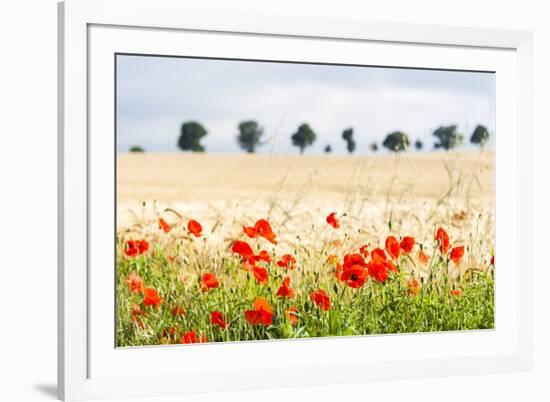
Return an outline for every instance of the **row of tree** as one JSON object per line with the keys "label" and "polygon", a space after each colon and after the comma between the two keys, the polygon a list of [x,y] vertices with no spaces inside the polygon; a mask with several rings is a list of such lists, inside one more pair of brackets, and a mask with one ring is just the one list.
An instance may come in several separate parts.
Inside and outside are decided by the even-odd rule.
{"label": "row of tree", "polygon": [[[207,135],[207,131],[199,122],[191,121],[182,124],[178,141],[178,147],[183,151],[204,152],[205,148],[200,141]],[[242,121],[238,126],[237,142],[241,149],[249,153],[254,153],[259,146],[263,145],[264,129],[254,120]],[[449,150],[456,148],[464,143],[464,135],[458,132],[456,124],[440,127],[433,131],[433,135],[438,140],[434,144],[434,148]],[[304,153],[305,149],[310,146],[317,140],[317,136],[313,129],[306,123],[299,126],[296,132],[290,136],[293,145],[299,148],[300,153]],[[382,143],[383,147],[393,152],[399,152],[407,150],[410,146],[409,136],[400,130],[388,134]],[[488,141],[490,136],[486,127],[478,124],[470,136],[470,143],[483,147]],[[342,133],[342,138],[346,144],[347,151],[351,154],[356,150],[356,145],[353,128],[347,128]],[[425,146],[422,141],[418,139],[414,142],[414,146],[418,151]],[[369,147],[372,152],[376,152],[379,144],[372,142]],[[326,153],[332,152],[331,144],[327,144],[324,149]],[[144,151],[139,147],[132,147],[130,151]]]}

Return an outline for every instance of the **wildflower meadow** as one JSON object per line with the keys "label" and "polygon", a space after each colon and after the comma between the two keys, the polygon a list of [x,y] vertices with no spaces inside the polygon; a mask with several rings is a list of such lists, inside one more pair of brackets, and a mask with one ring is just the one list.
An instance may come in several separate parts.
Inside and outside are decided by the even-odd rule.
{"label": "wildflower meadow", "polygon": [[388,221],[383,235],[373,236],[360,230],[350,231],[350,215],[335,211],[328,211],[309,227],[305,226],[297,236],[318,239],[318,244],[281,244],[278,234],[285,226],[260,216],[256,220],[234,222],[233,237],[213,242],[217,228],[205,225],[198,220],[169,209],[139,227],[118,234],[117,245],[117,346],[134,346],[183,343],[224,342],[298,338],[488,329],[494,326],[494,255],[490,244],[456,237],[454,225],[432,225],[428,237],[392,229],[392,222]]}

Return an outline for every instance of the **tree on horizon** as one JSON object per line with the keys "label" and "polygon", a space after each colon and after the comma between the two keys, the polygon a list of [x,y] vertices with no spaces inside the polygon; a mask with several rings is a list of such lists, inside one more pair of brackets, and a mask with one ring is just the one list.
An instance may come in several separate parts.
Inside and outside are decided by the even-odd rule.
{"label": "tree on horizon", "polygon": [[345,130],[344,130],[342,134],[342,138],[346,141],[346,145],[347,149],[350,154],[353,153],[356,148],[356,143],[353,137],[353,128],[349,128]]}
{"label": "tree on horizon", "polygon": [[180,135],[178,141],[178,147],[183,151],[202,152],[206,151],[204,147],[200,142],[203,137],[207,135],[206,129],[199,123],[195,121],[190,121],[182,124],[180,131]]}
{"label": "tree on horizon", "polygon": [[259,126],[257,122],[253,120],[242,121],[238,126],[239,132],[237,136],[237,141],[241,149],[245,150],[248,153],[254,153],[257,146],[261,145],[260,140],[264,133],[263,128]]}
{"label": "tree on horizon", "polygon": [[490,135],[486,127],[482,125],[477,125],[471,136],[470,141],[470,143],[480,146],[482,148],[489,140]]}
{"label": "tree on horizon", "polygon": [[306,147],[311,146],[315,142],[316,138],[316,134],[307,123],[302,123],[299,127],[296,133],[291,136],[292,144],[300,148],[300,153],[303,154]]}
{"label": "tree on horizon", "polygon": [[456,125],[451,125],[447,126],[441,126],[434,131],[432,135],[438,138],[439,142],[434,144],[434,149],[441,148],[446,150],[450,150],[455,148],[462,144],[464,139],[462,134],[458,133]]}
{"label": "tree on horizon", "polygon": [[135,145],[130,147],[129,152],[136,153],[143,153],[146,151],[141,146]]}
{"label": "tree on horizon", "polygon": [[410,144],[409,140],[408,135],[403,132],[399,131],[395,131],[387,135],[382,144],[384,147],[393,152],[400,152],[404,151],[408,148]]}

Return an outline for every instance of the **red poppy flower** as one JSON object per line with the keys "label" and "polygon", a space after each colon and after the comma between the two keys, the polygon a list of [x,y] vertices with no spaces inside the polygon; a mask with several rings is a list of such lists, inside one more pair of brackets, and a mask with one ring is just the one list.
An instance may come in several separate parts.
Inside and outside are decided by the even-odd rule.
{"label": "red poppy flower", "polygon": [[149,244],[147,241],[143,239],[144,240],[136,241],[139,254],[142,254],[146,252],[149,248]]}
{"label": "red poppy flower", "polygon": [[252,325],[260,325],[268,326],[272,324],[273,318],[272,309],[268,302],[264,299],[259,297],[254,301],[254,310],[245,310],[245,319]]}
{"label": "red poppy flower", "polygon": [[415,242],[415,241],[414,237],[410,236],[406,236],[401,240],[400,247],[406,255],[408,253],[413,249]]}
{"label": "red poppy flower", "polygon": [[131,293],[139,293],[143,292],[144,288],[144,286],[143,279],[138,275],[134,272],[131,272],[126,281]]}
{"label": "red poppy flower", "polygon": [[416,296],[420,293],[420,285],[419,281],[415,278],[411,278],[408,282],[408,288],[407,293],[411,296],[415,297]]}
{"label": "red poppy flower", "polygon": [[290,269],[294,269],[296,264],[296,260],[293,256],[289,254],[284,254],[281,258],[277,263],[278,266],[282,268]]}
{"label": "red poppy flower", "polygon": [[494,267],[494,254],[491,258],[490,265],[493,265]]}
{"label": "red poppy flower", "polygon": [[351,253],[353,254],[346,254],[344,257],[344,261],[343,266],[344,270],[354,265],[358,265],[366,268],[366,264],[363,257],[359,254],[355,254]]}
{"label": "red poppy flower", "polygon": [[267,240],[274,244],[277,244],[276,235],[273,231],[272,228],[267,220],[263,219],[261,219],[256,222],[255,227],[254,227],[259,236],[263,237]]}
{"label": "red poppy flower", "polygon": [[158,308],[162,302],[162,298],[161,298],[156,290],[152,288],[145,288],[144,291],[144,298],[143,302],[145,307],[150,306],[154,306]]}
{"label": "red poppy flower", "polygon": [[344,267],[344,269],[340,277],[341,280],[346,283],[349,287],[354,288],[359,288],[363,286],[368,277],[368,272],[364,266],[355,264],[348,268]]}
{"label": "red poppy flower", "polygon": [[248,260],[249,261],[254,261],[254,252],[250,245],[247,243],[243,241],[236,240],[233,244],[232,247],[232,252],[238,254],[244,259]]}
{"label": "red poppy flower", "polygon": [[191,331],[184,333],[181,339],[181,343],[184,344],[204,343],[208,342],[208,338],[205,336],[198,336],[196,332],[194,331]]}
{"label": "red poppy flower", "polygon": [[387,258],[385,251],[379,248],[375,248],[371,253],[371,259],[374,261],[380,262],[384,262],[388,259]]}
{"label": "red poppy flower", "polygon": [[340,226],[339,220],[336,218],[336,214],[335,212],[331,212],[326,218],[326,222],[331,226],[336,229],[338,229]]}
{"label": "red poppy flower", "polygon": [[128,240],[127,243],[127,245],[125,249],[125,253],[126,255],[131,257],[135,256],[139,254],[138,248],[133,244],[135,244],[133,240]]}
{"label": "red poppy flower", "polygon": [[264,219],[261,219],[256,222],[254,226],[243,226],[243,231],[247,236],[251,238],[255,238],[259,236],[263,237],[275,245],[277,243],[276,236],[271,227],[268,221]]}
{"label": "red poppy flower", "polygon": [[427,264],[429,260],[429,256],[422,250],[420,250],[418,254],[418,259],[421,264],[425,265]]}
{"label": "red poppy flower", "polygon": [[255,265],[252,269],[253,274],[258,283],[263,284],[267,282],[268,280],[268,274],[266,269],[262,267],[256,266]]}
{"label": "red poppy flower", "polygon": [[323,311],[327,311],[330,309],[331,305],[330,299],[329,295],[323,290],[321,289],[316,291],[312,292],[310,296],[313,302]]}
{"label": "red poppy flower", "polygon": [[128,240],[127,242],[127,246],[125,251],[126,255],[131,256],[141,255],[142,254],[146,252],[149,248],[149,243],[145,240]]}
{"label": "red poppy flower", "polygon": [[290,277],[286,276],[283,280],[281,285],[277,292],[277,296],[285,298],[290,298],[294,297],[294,293],[290,286]]}
{"label": "red poppy flower", "polygon": [[364,256],[363,257],[367,258],[369,256],[368,245],[364,245],[359,248],[359,250],[360,254]]}
{"label": "red poppy flower", "polygon": [[439,227],[436,233],[435,240],[439,242],[439,249],[442,255],[443,254],[447,254],[450,244],[449,236],[443,228]]}
{"label": "red poppy flower", "polygon": [[378,282],[385,282],[388,278],[388,269],[386,261],[373,260],[372,260],[367,264],[368,274],[372,277]]}
{"label": "red poppy flower", "polygon": [[218,326],[223,329],[226,329],[229,325],[226,323],[224,315],[219,311],[214,311],[212,312],[211,313],[211,323]]}
{"label": "red poppy flower", "polygon": [[251,227],[243,226],[243,231],[247,236],[251,238],[255,238],[258,236],[258,232],[257,232],[255,227]]}
{"label": "red poppy flower", "polygon": [[273,311],[271,306],[267,300],[261,297],[257,297],[254,302],[254,309],[257,310],[262,310],[271,313]]}
{"label": "red poppy flower", "polygon": [[400,246],[398,240],[393,236],[388,236],[385,243],[385,248],[386,250],[393,259],[397,259],[399,257],[400,253]]}
{"label": "red poppy flower", "polygon": [[254,256],[255,261],[263,261],[268,263],[271,262],[271,258],[269,254],[266,250],[261,250],[258,255]]}
{"label": "red poppy flower", "polygon": [[133,243],[133,245],[131,245],[131,241],[128,242],[129,246],[137,249],[137,254],[142,254],[146,252],[149,248],[149,244],[146,240],[142,239],[143,240],[135,240]]}
{"label": "red poppy flower", "polygon": [[260,325],[268,326],[272,324],[272,320],[273,318],[272,314],[265,311],[257,310],[245,310],[245,319],[252,325]]}
{"label": "red poppy flower", "polygon": [[459,246],[452,248],[450,254],[450,259],[457,265],[460,263],[464,255],[464,246]]}
{"label": "red poppy flower", "polygon": [[206,273],[202,275],[201,280],[201,289],[203,292],[208,291],[211,289],[217,288],[219,286],[219,282],[215,275],[211,273]]}
{"label": "red poppy flower", "polygon": [[371,252],[371,261],[367,265],[369,275],[375,278],[379,282],[385,282],[388,278],[388,270],[390,271],[397,272],[397,268],[392,262],[387,260],[386,252],[378,247]]}
{"label": "red poppy flower", "polygon": [[286,312],[286,314],[292,326],[298,324],[299,318],[297,312],[298,311],[297,307],[292,306],[291,308],[290,306]]}
{"label": "red poppy flower", "polygon": [[462,295],[462,291],[459,289],[455,289],[451,291],[451,295],[455,296],[457,297]]}
{"label": "red poppy flower", "polygon": [[163,218],[159,218],[158,220],[159,228],[160,229],[164,231],[166,233],[170,232],[171,228],[171,227]]}
{"label": "red poppy flower", "polygon": [[183,307],[179,306],[176,306],[172,308],[171,312],[172,316],[176,317],[179,316],[183,316],[185,313],[185,311]]}
{"label": "red poppy flower", "polygon": [[188,231],[194,235],[196,237],[200,237],[203,229],[201,224],[197,221],[193,219],[190,219],[187,226]]}

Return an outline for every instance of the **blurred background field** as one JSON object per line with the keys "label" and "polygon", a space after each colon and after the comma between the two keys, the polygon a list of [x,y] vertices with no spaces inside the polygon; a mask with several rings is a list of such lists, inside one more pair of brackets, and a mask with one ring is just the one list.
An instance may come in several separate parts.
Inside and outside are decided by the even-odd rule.
{"label": "blurred background field", "polygon": [[[389,154],[358,156],[316,155],[288,156],[274,156],[254,154],[235,154],[229,155],[194,153],[176,154],[134,153],[119,153],[117,157],[117,226],[119,231],[141,230],[147,224],[154,233],[159,215],[172,224],[192,218],[200,220],[207,230],[217,233],[210,241],[236,236],[242,225],[260,218],[266,218],[275,223],[282,242],[296,242],[296,237],[304,234],[316,227],[325,227],[325,216],[333,210],[343,217],[341,223],[353,232],[362,231],[362,237],[382,238],[389,230],[387,223],[391,222],[393,231],[414,233],[419,237],[430,238],[436,224],[453,225],[464,241],[475,232],[492,244],[494,212],[494,163],[492,151],[470,151],[466,152],[446,152]],[[307,236],[302,236],[301,241],[305,243]]]}

